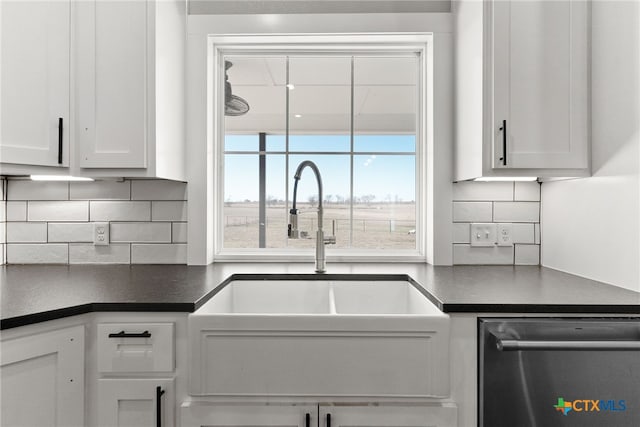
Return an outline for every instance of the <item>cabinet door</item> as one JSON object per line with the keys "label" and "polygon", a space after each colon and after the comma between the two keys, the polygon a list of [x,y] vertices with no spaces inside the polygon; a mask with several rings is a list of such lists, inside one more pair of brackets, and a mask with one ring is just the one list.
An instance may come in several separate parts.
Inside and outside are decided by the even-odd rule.
{"label": "cabinet door", "polygon": [[63,427],[84,426],[84,326],[76,326],[70,328],[3,341],[0,366],[0,382],[2,386],[0,417],[0,425],[16,427],[21,426],[58,426]]}
{"label": "cabinet door", "polygon": [[77,33],[78,65],[77,79],[79,167],[84,168],[143,168],[147,166],[147,141],[152,136],[147,134],[149,115],[154,113],[148,109],[149,88],[153,88],[154,82],[149,80],[149,68],[154,62],[154,57],[147,48],[149,27],[153,27],[151,16],[152,3],[142,0],[126,1],[85,1],[77,3],[78,27]]}
{"label": "cabinet door", "polygon": [[68,166],[68,159],[70,111],[70,1],[34,1],[10,0],[0,2],[0,81],[0,162],[7,163],[53,166]]}
{"label": "cabinet door", "polygon": [[[494,87],[492,135],[494,144],[493,168],[588,168],[588,1],[559,1],[494,1],[488,3],[493,11],[493,81]],[[503,143],[506,147],[506,166],[502,160],[504,150]],[[506,132],[502,127],[506,120]]]}
{"label": "cabinet door", "polygon": [[409,406],[320,406],[319,413],[319,427],[457,427],[457,410],[454,404],[433,404],[431,405]]}
{"label": "cabinet door", "polygon": [[174,379],[99,379],[98,384],[98,426],[111,427],[172,427],[176,424],[174,411],[175,405]]}
{"label": "cabinet door", "polygon": [[239,404],[235,405],[225,404],[216,404],[208,402],[187,402],[182,405],[181,415],[182,427],[244,427],[248,426],[255,427],[318,427],[317,405],[288,405],[284,404],[256,405]]}

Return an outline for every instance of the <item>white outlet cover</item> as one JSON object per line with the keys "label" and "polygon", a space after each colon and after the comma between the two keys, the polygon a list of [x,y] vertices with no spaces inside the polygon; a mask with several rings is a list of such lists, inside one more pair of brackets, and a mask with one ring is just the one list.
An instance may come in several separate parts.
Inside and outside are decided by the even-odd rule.
{"label": "white outlet cover", "polygon": [[105,245],[109,245],[110,236],[109,233],[109,222],[94,222],[94,234],[93,232],[94,240],[94,246]]}
{"label": "white outlet cover", "polygon": [[496,242],[496,223],[472,223],[470,229],[470,240],[471,246],[475,246],[488,247],[495,246]]}
{"label": "white outlet cover", "polygon": [[498,223],[497,226],[497,246],[513,246],[513,232],[511,223]]}

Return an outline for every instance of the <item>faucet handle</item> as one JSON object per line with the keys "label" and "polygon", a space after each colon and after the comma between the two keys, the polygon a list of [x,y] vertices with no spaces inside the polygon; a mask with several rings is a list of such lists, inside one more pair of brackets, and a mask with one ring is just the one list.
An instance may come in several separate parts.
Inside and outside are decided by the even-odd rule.
{"label": "faucet handle", "polygon": [[333,235],[324,237],[324,244],[336,244],[336,219],[332,220],[332,234]]}
{"label": "faucet handle", "polygon": [[300,234],[298,228],[298,209],[290,209],[289,221],[288,228],[287,232],[288,238],[295,239],[300,238]]}
{"label": "faucet handle", "polygon": [[336,236],[334,235],[330,236],[325,236],[323,240],[324,240],[324,244],[336,244]]}

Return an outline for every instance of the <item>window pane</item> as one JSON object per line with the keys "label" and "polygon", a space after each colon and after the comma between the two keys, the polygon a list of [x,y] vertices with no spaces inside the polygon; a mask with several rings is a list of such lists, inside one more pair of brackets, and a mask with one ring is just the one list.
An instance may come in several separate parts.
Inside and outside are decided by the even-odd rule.
{"label": "window pane", "polygon": [[[351,99],[351,58],[326,56],[316,57],[299,57],[291,56],[289,60],[289,104],[290,151],[350,151]],[[343,135],[340,137],[319,139],[316,135]],[[307,139],[302,135],[309,135],[312,139]]]}
{"label": "window pane", "polygon": [[[359,56],[354,58],[354,134],[358,136],[363,135],[406,135],[415,136],[416,129],[418,82],[417,78],[418,64],[418,55],[403,57],[369,57]],[[386,151],[408,151],[395,149],[391,146]],[[357,151],[370,150],[361,146]],[[399,142],[396,140],[388,140],[389,144]],[[359,138],[361,145],[368,141]]]}
{"label": "window pane", "polygon": [[274,134],[267,134],[266,137],[266,150],[272,152],[284,152],[286,149],[286,136],[281,134],[276,135]]}
{"label": "window pane", "polygon": [[249,111],[245,114],[235,116],[225,115],[225,132],[238,134],[245,133],[277,133],[284,134],[286,126],[286,57],[257,57],[235,56],[231,55],[224,58],[225,62],[233,64],[226,70],[227,80],[231,87],[231,94],[241,98],[249,105]]}
{"label": "window pane", "polygon": [[361,135],[354,135],[354,152],[407,152],[414,153],[416,147],[414,134],[406,135]]}
{"label": "window pane", "polygon": [[416,160],[414,155],[373,155],[369,156],[354,156],[354,208],[353,231],[353,246],[357,248],[376,249],[416,249],[416,243],[415,164]]}
{"label": "window pane", "polygon": [[289,140],[290,151],[295,152],[299,151],[318,152],[348,152],[350,149],[350,134],[345,135],[290,135]]}
{"label": "window pane", "polygon": [[235,135],[229,134],[225,134],[225,142],[224,151],[258,151],[259,147],[259,138],[257,134]]}
{"label": "window pane", "polygon": [[[225,155],[225,195],[223,211],[224,229],[224,248],[258,248],[260,228],[259,215],[259,155]],[[265,228],[265,248],[281,248],[285,246],[286,242],[287,213],[285,205],[285,155],[265,155],[266,165],[265,169],[266,183],[265,213],[266,217]]]}
{"label": "window pane", "polygon": [[[349,223],[350,159],[348,155],[291,155],[289,177],[290,200],[293,200],[294,175],[299,164],[305,160],[311,160],[318,166],[323,184],[324,213],[323,228],[327,236],[332,234],[333,223],[335,219],[337,244],[330,247],[349,247]],[[297,197],[297,207],[300,211],[299,224],[299,230],[309,232],[309,240],[289,240],[289,247],[315,247],[315,232],[317,228],[317,212],[318,190],[317,182],[314,173],[307,167],[303,172],[298,184]]]}

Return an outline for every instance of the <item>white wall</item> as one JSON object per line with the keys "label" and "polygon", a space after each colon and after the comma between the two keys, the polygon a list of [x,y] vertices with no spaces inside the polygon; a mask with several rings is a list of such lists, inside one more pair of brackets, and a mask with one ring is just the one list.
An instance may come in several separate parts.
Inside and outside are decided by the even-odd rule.
{"label": "white wall", "polygon": [[637,291],[640,291],[640,187],[639,179],[640,159],[640,1],[613,1],[595,0],[592,5],[592,160],[593,177],[567,181],[548,182],[542,185],[541,221],[542,237],[542,265],[554,268]]}

